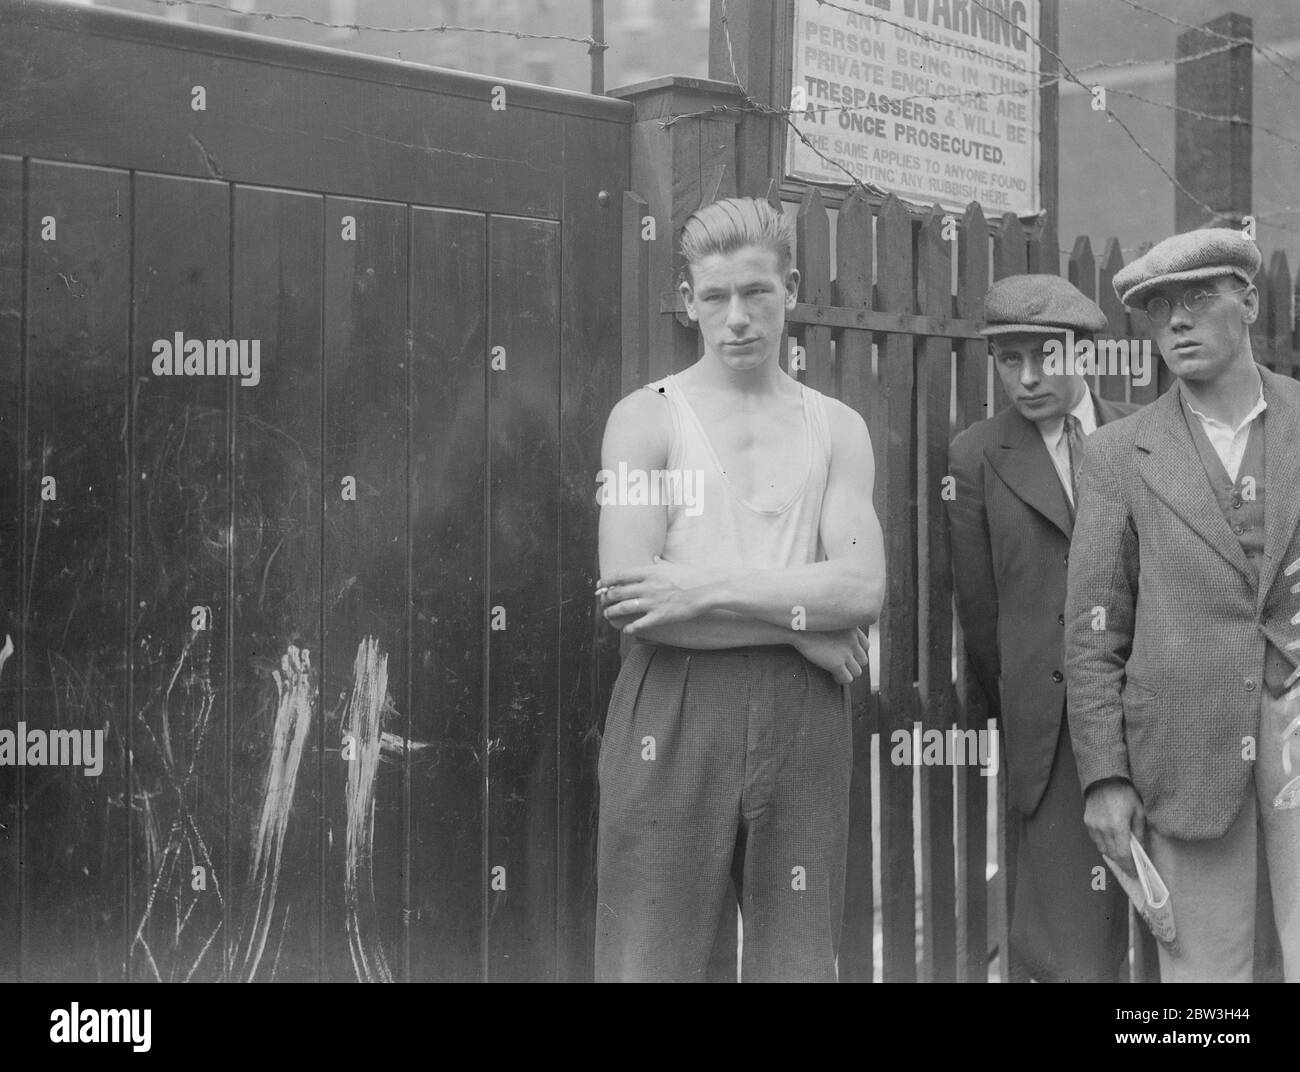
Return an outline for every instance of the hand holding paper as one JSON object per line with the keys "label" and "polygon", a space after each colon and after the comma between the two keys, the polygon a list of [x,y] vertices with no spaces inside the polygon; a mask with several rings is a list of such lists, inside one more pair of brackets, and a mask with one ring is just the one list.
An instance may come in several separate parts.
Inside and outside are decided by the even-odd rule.
{"label": "hand holding paper", "polygon": [[1110,856],[1103,854],[1103,858],[1118,880],[1157,940],[1165,947],[1170,956],[1179,956],[1179,950],[1169,890],[1142,847],[1139,839],[1131,836],[1129,847],[1136,874],[1130,877]]}
{"label": "hand holding paper", "polygon": [[1141,799],[1134,787],[1126,780],[1113,780],[1099,783],[1090,788],[1085,803],[1084,822],[1094,843],[1103,856],[1111,856],[1130,876],[1135,874],[1134,865],[1129,849],[1130,840],[1134,836],[1141,840],[1145,827],[1145,815]]}

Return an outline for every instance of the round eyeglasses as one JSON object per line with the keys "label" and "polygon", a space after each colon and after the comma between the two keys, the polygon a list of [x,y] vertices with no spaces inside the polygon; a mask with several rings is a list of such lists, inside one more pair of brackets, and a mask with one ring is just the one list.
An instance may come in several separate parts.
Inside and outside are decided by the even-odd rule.
{"label": "round eyeglasses", "polygon": [[[1177,303],[1190,313],[1197,314],[1204,310],[1212,299],[1223,295],[1241,293],[1252,288],[1249,286],[1227,291],[1200,289],[1189,289],[1182,294]],[[1163,297],[1153,297],[1143,307],[1150,321],[1161,327],[1171,319],[1173,307],[1169,300]]]}

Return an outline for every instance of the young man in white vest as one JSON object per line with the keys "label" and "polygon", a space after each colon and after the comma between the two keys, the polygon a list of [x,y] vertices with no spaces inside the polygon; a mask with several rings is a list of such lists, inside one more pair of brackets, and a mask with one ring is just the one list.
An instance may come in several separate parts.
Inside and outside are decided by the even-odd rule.
{"label": "young man in white vest", "polygon": [[779,367],[787,313],[795,304],[799,273],[791,267],[790,222],[763,200],[729,198],[698,210],[683,227],[681,296],[703,336],[704,355],[688,368],[626,396],[611,412],[603,442],[599,587],[608,620],[632,639],[613,692],[601,748],[596,969],[597,980],[702,981],[731,881],[736,882],[743,922],[742,980],[834,981],[843,904],[853,730],[847,686],[867,668],[867,628],[878,616],[884,592],[883,540],[872,502],[875,463],[865,423],[854,410],[798,383]]}

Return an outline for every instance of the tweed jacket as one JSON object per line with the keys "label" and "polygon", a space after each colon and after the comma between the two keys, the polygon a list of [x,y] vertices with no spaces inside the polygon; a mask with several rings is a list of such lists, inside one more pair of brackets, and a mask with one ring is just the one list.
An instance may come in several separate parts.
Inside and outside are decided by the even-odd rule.
{"label": "tweed jacket", "polygon": [[[955,481],[954,496],[947,504],[956,601],[970,665],[994,715],[1000,717],[1011,803],[1021,812],[1032,816],[1045,792],[1058,739],[1065,696],[1063,651],[1067,561],[1072,525],[1066,493],[1037,427],[1011,405],[991,418],[975,423],[952,440],[948,468]],[[1133,411],[1136,407],[1093,397],[1099,428]]]}
{"label": "tweed jacket", "polygon": [[1218,503],[1182,412],[1180,383],[1133,416],[1099,430],[1085,445],[1079,508],[1069,566],[1066,616],[1069,723],[1082,788],[1109,777],[1129,778],[1143,800],[1148,823],[1164,835],[1187,839],[1211,839],[1225,834],[1242,805],[1258,749],[1280,747],[1280,741],[1258,741],[1266,636],[1284,650],[1300,633],[1291,620],[1300,606],[1283,571],[1300,553],[1300,384],[1260,367],[1265,401],[1265,542],[1257,579]]}

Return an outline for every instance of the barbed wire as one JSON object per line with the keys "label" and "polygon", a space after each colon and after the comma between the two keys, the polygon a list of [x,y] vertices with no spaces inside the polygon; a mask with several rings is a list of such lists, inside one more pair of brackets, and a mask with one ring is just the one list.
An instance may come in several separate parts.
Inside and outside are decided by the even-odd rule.
{"label": "barbed wire", "polygon": [[[780,109],[755,100],[739,78],[727,18],[727,0],[721,0],[721,23],[733,81],[742,94],[742,105],[716,105],[696,112],[670,115],[659,122],[662,128],[684,119],[697,119],[726,113],[755,114],[780,117],[794,134],[821,160],[845,175],[851,185],[874,197],[887,197],[887,191],[859,177],[810,141],[791,119],[792,115],[805,115],[809,109]],[[1219,211],[1190,192],[1154,155],[1119,117],[1107,106],[1104,113],[1116,123],[1134,145],[1176,189],[1213,217],[1222,215]],[[1058,54],[1029,32],[1022,29],[1028,39],[1056,62],[1063,74],[1053,77],[1040,75],[1039,90],[1045,82],[1075,84],[1091,96],[1093,88],[1082,81]],[[1118,87],[1111,87],[1106,90],[1141,102],[1166,108],[1206,120],[1254,124],[1238,115],[1217,115],[1149,99]],[[898,26],[921,38],[947,44],[932,36],[876,15],[853,11],[829,0],[818,0],[818,4]],[[1021,88],[1003,91],[965,91],[955,96],[986,97],[1029,94],[1033,88],[1027,85]],[[1238,47],[1245,39],[1234,39],[1225,46],[1173,61],[1179,63]],[[1300,230],[1275,221],[1274,214],[1256,214],[1255,219],[1281,230],[1297,234]],[[872,105],[815,106],[814,111],[857,111]],[[915,94],[895,100],[950,99],[955,95]],[[1009,19],[979,0],[970,0],[974,4],[1009,23]],[[1300,144],[1289,137],[1269,128],[1254,127],[1292,144]],[[951,45],[955,50],[980,52],[972,46]],[[1060,248],[1059,253],[1069,255],[1071,251]],[[1289,206],[1282,212],[1294,212]]]}
{"label": "barbed wire", "polygon": [[1248,45],[1288,79],[1300,85],[1300,80],[1271,57],[1275,55],[1284,60],[1287,58],[1278,51],[1260,46],[1251,38],[1238,37],[1202,26],[1198,26],[1157,11],[1135,0],[1119,0],[1131,8],[1153,16],[1171,24],[1186,29],[1196,30],[1232,43],[1229,47]]}
{"label": "barbed wire", "polygon": [[[259,10],[242,10],[211,0],[146,0],[160,7],[188,7],[217,11],[227,15],[264,21],[297,22],[328,29],[400,34],[419,33],[478,33],[532,40],[556,40],[587,46],[589,52],[609,50],[610,45],[592,37],[448,24],[402,27],[336,22],[298,14]],[[800,141],[821,160],[844,174],[852,185],[875,197],[885,196],[885,190],[857,176],[819,148],[798,128],[792,117],[812,112],[854,112],[877,107],[873,105],[810,106],[804,109],[776,108],[753,99],[739,78],[728,23],[727,0],[721,0],[721,21],[732,79],[742,93],[743,105],[717,105],[695,112],[670,115],[659,122],[662,128],[684,119],[699,119],[726,113],[756,114],[781,118]],[[1055,60],[1063,74],[1052,76],[1039,72],[1037,86],[1026,85],[995,91],[965,90],[946,93],[917,93],[889,99],[902,103],[913,101],[961,101],[1020,96],[1064,83],[1076,85],[1090,95],[1094,88],[1081,80],[1055,51],[982,0],[969,2],[1019,30],[1038,47]],[[1269,51],[1252,40],[1198,26],[1149,8],[1136,0],[1119,0],[1131,8],[1184,28],[1199,30],[1225,41],[1224,45],[1187,56],[1155,61],[1142,60],[1100,61],[1079,68],[1080,72],[1107,69],[1111,70],[1155,63],[1175,66],[1248,45],[1292,81],[1300,82],[1272,58]],[[1030,69],[972,45],[957,44],[874,12],[855,10],[830,0],[817,0],[818,7],[827,7],[903,30],[916,39],[995,62],[1000,68],[1013,74],[1032,76]],[[1207,121],[1240,123],[1299,148],[1300,141],[1238,115],[1214,114],[1149,98],[1119,87],[1105,87],[1107,92]],[[1108,106],[1104,111],[1171,184],[1203,210],[1217,215],[1217,210],[1191,193],[1147,148]],[[1273,224],[1281,229],[1300,233],[1294,228]]]}
{"label": "barbed wire", "polygon": [[1093,70],[1108,69],[1120,69],[1150,66],[1177,66],[1186,63],[1202,60],[1211,56],[1232,51],[1240,45],[1234,41],[1230,43],[1183,57],[1164,57],[1157,59],[1149,59],[1129,58],[1117,61],[1097,61],[1076,69],[1081,73]]}
{"label": "barbed wire", "polygon": [[[1107,105],[1104,109],[1106,115],[1116,123],[1134,145],[1166,178],[1174,187],[1197,206],[1215,217],[1221,216],[1220,211],[1195,195],[1141,142],[1127,125]],[[1076,83],[1091,94],[1091,89],[1077,77],[1060,56],[1032,34],[1021,28],[1021,32],[1047,55],[1051,56],[1069,81]],[[974,5],[980,7],[1012,25],[1011,20],[991,7],[983,0],[969,0]],[[1278,223],[1273,223],[1278,229],[1296,233],[1300,231]],[[1268,218],[1257,214],[1256,220]],[[1126,3],[1131,3],[1135,0],[1121,0]]]}
{"label": "barbed wire", "polygon": [[[1299,148],[1300,142],[1272,128],[1263,126],[1237,114],[1214,114],[1148,98],[1119,87],[1105,87],[1108,92],[1207,121],[1240,123]],[[923,40],[1004,63],[1004,58],[969,45],[955,44],[883,16],[854,10],[831,0],[817,0],[819,7],[827,7],[898,28]],[[995,91],[963,90],[951,93],[917,93],[889,99],[902,103],[921,100],[950,101],[984,100],[1006,96],[1028,96],[1035,88],[1027,84],[1021,87]],[[813,111],[822,114],[832,111],[843,113],[876,108],[873,104],[851,105],[814,105],[804,109],[775,109],[752,100],[746,92],[746,107],[737,110],[789,117]],[[1172,65],[1201,60],[1236,48],[1248,39],[1229,37],[1227,44],[1191,55],[1161,62]],[[1065,83],[1079,86],[1089,93],[1094,87],[1084,84],[1075,74],[1052,76],[1039,73],[1038,91]],[[681,119],[702,118],[732,109],[728,106],[715,106],[696,112],[671,115],[660,123],[666,127]],[[724,1],[722,19],[723,29],[733,81],[740,87],[729,31],[726,24],[726,6]],[[1078,69],[1084,71],[1144,65],[1148,62],[1133,59],[1117,62],[1102,61]],[[980,2],[980,7],[1010,23],[1009,19]],[[1026,66],[1008,68],[1017,73],[1032,74]],[[1054,55],[1063,70],[1067,69],[1060,57]]]}
{"label": "barbed wire", "polygon": [[596,41],[593,36],[578,37],[573,35],[537,33],[496,28],[447,24],[406,27],[378,26],[359,23],[336,23],[304,15],[258,10],[243,10],[210,0],[146,0],[162,7],[191,7],[219,11],[225,14],[243,18],[268,21],[299,22],[323,28],[398,34],[417,33],[478,33],[511,37],[517,39],[564,41],[588,46],[589,51],[605,51],[610,47],[608,43]]}
{"label": "barbed wire", "polygon": [[[852,105],[809,104],[804,108],[779,109],[768,106],[738,106],[718,105],[690,113],[673,113],[659,121],[662,129],[684,119],[701,118],[729,111],[744,113],[760,112],[771,115],[800,116],[812,112],[821,116],[831,112],[846,113],[880,109],[877,104],[867,103]],[[1255,122],[1250,118],[1234,113],[1210,113],[1169,102],[1154,99],[1117,87],[1103,87],[1108,94],[1114,94],[1201,120],[1240,124],[1299,148],[1300,141],[1278,130]],[[914,101],[928,101],[959,104],[981,99],[985,100],[1010,96],[1028,96],[1036,88],[1028,84],[1018,88],[994,91],[976,90],[957,90],[950,92],[916,93],[900,97],[889,96],[888,100],[901,104]],[[1062,83],[1075,85],[1066,78],[1049,76],[1042,79],[1037,86],[1038,90]]]}
{"label": "barbed wire", "polygon": [[1251,119],[1242,116],[1207,113],[1194,109],[1164,101],[1154,100],[1113,86],[1105,90],[1141,102],[1204,120],[1243,124],[1255,131],[1272,136],[1300,149],[1300,141],[1272,128],[1256,123]]}
{"label": "barbed wire", "polygon": [[722,0],[720,5],[721,15],[720,19],[726,45],[733,81],[741,90],[746,110],[762,114],[780,116],[795,135],[822,160],[845,174],[853,185],[873,196],[882,197],[887,195],[883,189],[862,180],[843,165],[818,149],[796,125],[790,116],[788,109],[778,109],[755,100],[741,81],[735,63],[733,48],[728,25],[727,0]]}

